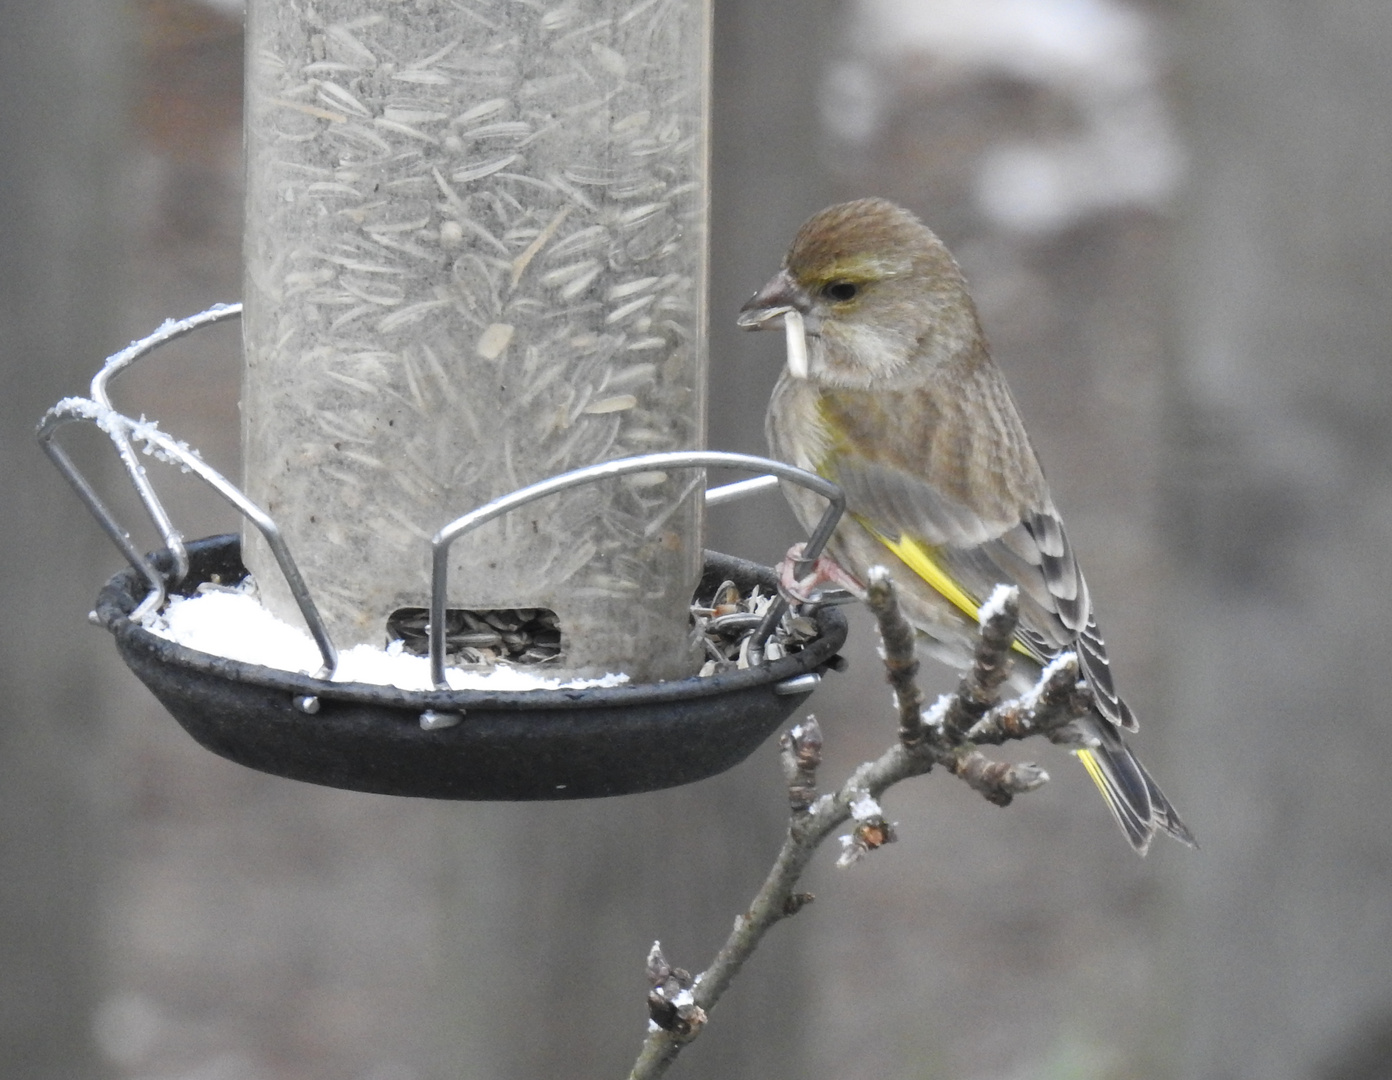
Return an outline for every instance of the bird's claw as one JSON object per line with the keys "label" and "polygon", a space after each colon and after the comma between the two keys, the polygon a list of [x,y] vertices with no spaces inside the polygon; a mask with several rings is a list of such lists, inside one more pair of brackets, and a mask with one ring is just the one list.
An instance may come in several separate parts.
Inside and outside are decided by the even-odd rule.
{"label": "bird's claw", "polygon": [[793,546],[776,568],[778,574],[780,593],[791,603],[802,604],[824,602],[825,598],[820,591],[822,586],[831,585],[849,592],[858,599],[863,599],[865,594],[864,586],[846,571],[834,560],[824,555],[812,560],[810,570],[799,576],[799,565],[809,562],[804,557],[805,544],[800,543]]}

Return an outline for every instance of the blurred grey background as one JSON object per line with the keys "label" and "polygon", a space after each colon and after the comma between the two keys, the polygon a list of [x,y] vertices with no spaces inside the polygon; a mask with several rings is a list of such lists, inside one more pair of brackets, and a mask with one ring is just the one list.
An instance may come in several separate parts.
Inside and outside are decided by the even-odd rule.
{"label": "blurred grey background", "polygon": [[[799,221],[836,198],[882,193],[920,212],[962,260],[1089,574],[1121,683],[1143,720],[1138,748],[1203,842],[1197,854],[1160,840],[1145,862],[1132,856],[1079,768],[1052,747],[1032,748],[1056,781],[1001,812],[942,776],[900,786],[884,801],[902,840],[849,872],[820,857],[806,882],[819,901],[774,932],[672,1075],[731,1078],[1041,1080],[1385,1080],[1392,1075],[1392,852],[1388,600],[1392,528],[1392,6],[1381,0],[1276,5],[1253,0],[717,0],[711,446],[761,451],[763,403],[779,365],[778,341],[733,331],[732,312],[770,274]],[[556,806],[444,805],[318,789],[247,772],[199,750],[122,667],[85,612],[118,562],[31,438],[45,407],[84,388],[99,359],[170,317],[239,296],[241,38],[237,6],[190,0],[4,0],[0,37],[0,321],[3,587],[9,610],[0,657],[0,1077],[4,1080],[409,1080],[624,1076],[645,1032],[643,958],[656,937],[674,964],[703,967],[772,861],[785,818],[772,742],[724,778],[644,797]],[[156,417],[236,475],[237,338],[229,328],[167,352],[122,386],[121,402]],[[812,698],[828,737],[828,782],[887,745],[894,729],[868,623],[857,617],[849,670]],[[717,512],[712,546],[772,561],[794,537],[791,519],[771,500]],[[178,486],[178,512],[198,535],[234,524],[197,489]],[[112,479],[96,442],[75,448]]]}

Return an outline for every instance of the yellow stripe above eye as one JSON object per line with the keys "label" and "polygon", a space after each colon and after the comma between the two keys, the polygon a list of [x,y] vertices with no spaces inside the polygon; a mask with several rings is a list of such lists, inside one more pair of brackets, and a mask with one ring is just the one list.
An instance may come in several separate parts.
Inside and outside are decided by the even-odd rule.
{"label": "yellow stripe above eye", "polygon": [[[856,520],[912,570],[915,574],[969,618],[978,621],[980,606],[944,571],[935,558],[931,548],[906,535],[897,540],[892,539],[881,533],[858,516]],[[1012,642],[1012,649],[1026,656],[1033,655],[1017,639]]]}

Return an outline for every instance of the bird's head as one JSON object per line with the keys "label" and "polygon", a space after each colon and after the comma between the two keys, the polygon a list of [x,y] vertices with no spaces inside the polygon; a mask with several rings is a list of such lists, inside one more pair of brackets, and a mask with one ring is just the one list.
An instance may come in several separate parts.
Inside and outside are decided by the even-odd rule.
{"label": "bird's head", "polygon": [[799,230],[779,272],[742,307],[737,324],[749,330],[783,325],[790,311],[799,315],[806,333],[806,364],[803,372],[790,340],[790,372],[838,387],[912,379],[976,346],[980,336],[976,313],[958,266],[940,240],[910,212],[883,199],[864,199],[829,207],[810,218]]}

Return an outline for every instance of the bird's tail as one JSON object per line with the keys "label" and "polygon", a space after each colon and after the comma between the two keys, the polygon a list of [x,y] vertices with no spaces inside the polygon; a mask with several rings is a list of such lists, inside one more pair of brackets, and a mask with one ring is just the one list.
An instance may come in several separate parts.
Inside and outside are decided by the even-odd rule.
{"label": "bird's tail", "polygon": [[1193,848],[1197,846],[1194,836],[1144,767],[1128,748],[1112,724],[1100,719],[1080,723],[1089,745],[1075,749],[1075,753],[1101,792],[1115,818],[1134,849],[1143,856],[1158,829]]}

